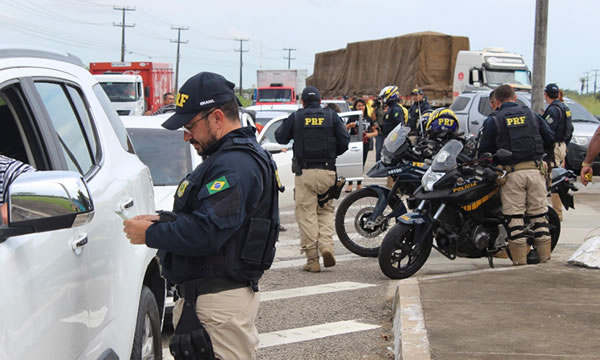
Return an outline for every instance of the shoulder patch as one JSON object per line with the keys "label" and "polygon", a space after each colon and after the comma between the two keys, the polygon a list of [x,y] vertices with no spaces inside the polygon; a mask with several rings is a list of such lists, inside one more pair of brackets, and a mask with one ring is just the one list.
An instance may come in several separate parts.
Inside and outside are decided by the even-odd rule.
{"label": "shoulder patch", "polygon": [[187,180],[183,180],[185,181],[182,181],[177,190],[177,195],[180,199],[185,193],[185,191],[188,185],[189,185],[189,181]]}
{"label": "shoulder patch", "polygon": [[549,115],[547,115],[545,120],[546,120],[548,124],[552,124],[554,121],[554,119]]}
{"label": "shoulder patch", "polygon": [[230,187],[229,183],[225,176],[223,176],[205,185],[210,195],[226,189]]}

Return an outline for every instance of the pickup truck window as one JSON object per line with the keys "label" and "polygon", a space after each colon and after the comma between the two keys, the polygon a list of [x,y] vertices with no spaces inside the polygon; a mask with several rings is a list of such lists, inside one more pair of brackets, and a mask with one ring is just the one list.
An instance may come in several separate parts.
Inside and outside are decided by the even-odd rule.
{"label": "pickup truck window", "polygon": [[110,100],[100,85],[97,84],[93,86],[93,90],[101,105],[120,143],[124,150],[130,153],[135,153],[134,148],[128,134],[126,129],[118,115],[115,110]]}
{"label": "pickup truck window", "polygon": [[458,96],[455,100],[453,104],[451,105],[450,109],[455,112],[464,110],[468,104],[471,98],[463,96]]}
{"label": "pickup truck window", "polygon": [[86,175],[91,170],[94,165],[94,161],[90,149],[90,145],[75,111],[71,104],[72,101],[65,91],[63,85],[57,83],[41,82],[36,82],[35,86],[38,91],[47,111],[59,139],[64,158],[67,164],[69,170],[78,172],[82,175]]}
{"label": "pickup truck window", "polygon": [[84,133],[87,135],[87,139],[90,145],[90,150],[92,153],[94,158],[99,162],[99,150],[100,152],[99,143],[97,140],[97,135],[89,114],[87,105],[80,91],[74,87],[67,85],[66,87],[72,100],[75,109],[82,125],[84,129]]}

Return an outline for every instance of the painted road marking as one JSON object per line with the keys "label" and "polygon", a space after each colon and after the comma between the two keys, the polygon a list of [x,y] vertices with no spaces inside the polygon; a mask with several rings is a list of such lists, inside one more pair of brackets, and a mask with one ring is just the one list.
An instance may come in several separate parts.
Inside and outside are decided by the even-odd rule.
{"label": "painted road marking", "polygon": [[[306,264],[306,258],[301,258],[299,259],[290,260],[282,261],[277,261],[272,264],[271,269],[275,269],[288,268],[300,266]],[[357,255],[351,254],[346,254],[342,255],[335,255],[336,262],[354,260],[362,258]]]}
{"label": "painted road marking", "polygon": [[335,283],[325,284],[320,285],[280,290],[261,292],[261,301],[267,301],[285,299],[304,296],[309,296],[329,293],[333,292],[353,290],[375,286],[377,285],[353,282],[339,282]]}
{"label": "painted road marking", "polygon": [[343,321],[292,329],[277,331],[261,334],[259,336],[260,341],[259,348],[263,348],[288,344],[304,341],[306,341],[355,332],[377,329],[379,325],[368,324],[353,320]]}

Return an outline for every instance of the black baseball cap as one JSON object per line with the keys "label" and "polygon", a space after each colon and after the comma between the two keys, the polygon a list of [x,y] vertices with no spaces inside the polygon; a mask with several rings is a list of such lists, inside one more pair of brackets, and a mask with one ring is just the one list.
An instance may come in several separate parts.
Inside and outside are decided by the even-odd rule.
{"label": "black baseball cap", "polygon": [[551,83],[547,84],[544,90],[550,98],[557,98],[559,95],[559,87],[554,83]]}
{"label": "black baseball cap", "polygon": [[320,99],[320,94],[318,89],[312,86],[308,86],[303,90],[302,94],[301,99],[306,102],[309,101],[319,101]]}
{"label": "black baseball cap", "polygon": [[202,110],[211,108],[237,99],[233,91],[235,84],[227,80],[221,75],[209,72],[201,72],[188,79],[180,88],[176,98],[176,112],[161,125],[166,129],[173,130],[180,128],[188,123]]}
{"label": "black baseball cap", "polygon": [[410,95],[423,95],[423,93],[421,89],[417,88],[416,88],[411,91]]}

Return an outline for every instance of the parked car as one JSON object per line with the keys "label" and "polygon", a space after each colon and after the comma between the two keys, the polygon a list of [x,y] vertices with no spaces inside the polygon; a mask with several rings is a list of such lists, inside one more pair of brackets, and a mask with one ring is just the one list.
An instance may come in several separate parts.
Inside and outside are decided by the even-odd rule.
{"label": "parked car", "polygon": [[[567,149],[567,154],[566,158],[567,168],[579,171],[586,154],[589,143],[595,131],[600,124],[599,120],[580,104],[568,97],[564,97],[564,101],[571,111],[574,130],[572,139]],[[456,98],[450,108],[455,112],[460,122],[460,130],[472,134],[477,134],[485,118],[490,114],[492,110],[489,104],[489,90],[483,90],[479,91],[466,91]],[[531,106],[531,94],[528,92],[523,92],[517,91],[517,103],[521,105]],[[594,173],[600,172],[600,156],[594,160]]]}
{"label": "parked car", "polygon": [[126,130],[104,91],[78,58],[72,55],[30,50],[0,49],[0,152],[27,162],[40,171],[20,175],[8,188],[9,224],[0,226],[0,288],[5,289],[0,299],[0,359],[100,359],[129,358],[162,359],[161,328],[165,299],[165,281],[161,278],[155,250],[130,244],[123,231],[122,219],[114,211],[119,211],[129,217],[154,211],[150,173],[136,155]]}
{"label": "parked car", "polygon": [[255,121],[257,128],[260,132],[268,122],[272,119],[276,117],[283,116],[287,116],[300,108],[300,104],[275,104],[271,105],[255,105],[246,107],[245,110],[253,113],[253,117]]}
{"label": "parked car", "polygon": [[320,104],[324,107],[328,105],[326,104],[332,103],[338,106],[340,110],[340,112],[348,112],[352,110],[350,107],[349,103],[345,100],[341,99],[323,99]]}
{"label": "parked car", "polygon": [[[347,151],[341,155],[337,157],[336,162],[337,172],[338,176],[343,176],[348,180],[363,180],[362,147],[362,132],[361,127],[357,127],[360,133],[351,136],[349,147]],[[275,151],[279,148],[288,150],[280,156],[285,156],[285,160],[277,160],[280,175],[283,185],[289,190],[293,189],[294,183],[293,173],[289,181],[280,174],[284,168],[283,164],[289,162],[289,167],[291,170],[291,160],[293,156],[293,149],[292,151],[293,139],[289,144],[283,145],[278,145],[275,136],[275,132],[288,116],[280,116],[269,121],[259,135],[258,140],[262,146],[270,149],[271,151]],[[362,113],[359,111],[352,111],[338,114],[344,122],[348,122],[349,120],[362,118]]]}

